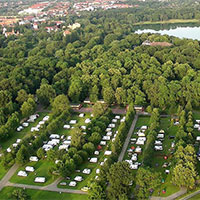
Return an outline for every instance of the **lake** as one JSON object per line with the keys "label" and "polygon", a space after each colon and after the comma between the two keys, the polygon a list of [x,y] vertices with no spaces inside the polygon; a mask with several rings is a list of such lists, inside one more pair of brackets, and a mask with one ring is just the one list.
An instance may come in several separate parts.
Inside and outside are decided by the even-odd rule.
{"label": "lake", "polygon": [[145,25],[138,27],[140,26],[138,26],[136,31],[134,32],[139,34],[144,33],[157,33],[162,35],[167,34],[165,35],[174,36],[183,39],[183,38],[200,40],[200,28],[199,24],[192,24],[188,25],[184,24],[176,24],[172,25],[157,25],[145,26]]}

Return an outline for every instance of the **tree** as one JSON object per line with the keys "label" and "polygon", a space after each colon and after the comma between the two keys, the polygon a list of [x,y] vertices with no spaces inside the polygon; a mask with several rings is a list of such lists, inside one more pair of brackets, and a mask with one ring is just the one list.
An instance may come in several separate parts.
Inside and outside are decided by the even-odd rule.
{"label": "tree", "polygon": [[73,157],[74,163],[75,161],[76,166],[80,166],[81,165],[83,161],[82,157],[78,154],[74,154]]}
{"label": "tree", "polygon": [[101,185],[96,182],[92,182],[94,183],[91,183],[89,192],[88,197],[89,200],[106,200],[106,194]]}
{"label": "tree", "polygon": [[99,91],[97,85],[94,85],[91,90],[90,93],[90,98],[89,96],[90,101],[95,103],[98,99]]}
{"label": "tree", "polygon": [[39,148],[37,151],[37,156],[42,159],[46,158],[45,157],[45,152],[43,148]]}
{"label": "tree", "polygon": [[106,105],[99,102],[98,102],[94,104],[92,112],[95,118],[99,117],[104,114],[107,108],[107,106]]}
{"label": "tree", "polygon": [[54,161],[56,158],[56,151],[52,149],[51,148],[48,152],[47,150],[47,159],[50,161]]}
{"label": "tree", "polygon": [[194,166],[193,163],[188,163],[184,165],[180,163],[176,165],[173,171],[172,180],[177,186],[182,187],[182,186],[186,187],[190,189],[192,189],[194,188],[197,174]]}
{"label": "tree", "polygon": [[126,90],[120,87],[116,89],[115,98],[116,98],[117,104],[122,105],[126,105]]}
{"label": "tree", "polygon": [[109,172],[107,176],[110,185],[108,188],[108,195],[109,199],[118,199],[122,194],[126,194],[124,195],[128,196],[130,187],[130,184],[133,179],[132,172],[127,162],[123,161],[124,162],[119,162],[115,163],[110,167]]}
{"label": "tree", "polygon": [[84,137],[82,136],[84,136],[80,129],[78,128],[74,128],[72,131],[71,145],[77,148],[78,149],[80,149],[84,142]]}
{"label": "tree", "polygon": [[93,153],[95,149],[95,147],[93,143],[90,142],[83,145],[83,150],[85,150],[89,155],[93,154]]}
{"label": "tree", "polygon": [[18,91],[16,100],[20,103],[18,104],[23,104],[24,102],[28,100],[28,96],[27,92],[23,89],[22,89]]}
{"label": "tree", "polygon": [[36,106],[35,102],[32,98],[28,98],[28,100],[23,103],[20,110],[21,110],[22,114],[23,117],[27,117],[34,113],[35,111]]}
{"label": "tree", "polygon": [[11,194],[12,198],[13,198],[17,200],[26,200],[30,199],[28,195],[26,194],[25,190],[21,189],[16,189],[12,192],[12,196]]}
{"label": "tree", "polygon": [[184,186],[190,189],[194,188],[196,179],[197,179],[197,174],[195,166],[196,162],[196,158],[195,151],[194,147],[191,145],[187,145],[185,148],[181,145],[179,145],[176,151],[175,156],[176,165],[175,166],[172,175],[172,180],[178,187]]}
{"label": "tree", "polygon": [[139,168],[136,175],[136,182],[137,188],[135,192],[137,198],[142,200],[144,199],[148,199],[151,194],[150,191],[154,189],[158,186],[160,185],[160,177],[159,173],[156,173],[149,170],[151,169]]}
{"label": "tree", "polygon": [[68,97],[67,99],[67,96],[63,95],[60,95],[56,97],[52,103],[52,111],[54,115],[58,115],[63,112],[63,111],[68,110],[70,109]]}
{"label": "tree", "polygon": [[98,144],[101,140],[101,135],[97,132],[93,132],[91,136],[90,136],[88,140],[93,143],[96,144]]}
{"label": "tree", "polygon": [[71,101],[75,102],[79,102],[82,90],[83,90],[83,85],[80,79],[79,80],[77,76],[76,80],[74,77],[74,81],[73,79],[68,90],[68,96],[70,97]]}
{"label": "tree", "polygon": [[50,103],[53,98],[55,97],[56,93],[52,86],[45,83],[46,84],[42,84],[38,90],[36,92],[39,102],[45,106],[49,106]]}
{"label": "tree", "polygon": [[103,89],[103,98],[106,103],[110,105],[113,103],[114,103],[115,99],[114,91],[113,91],[112,87],[107,87]]}
{"label": "tree", "polygon": [[18,151],[16,155],[16,161],[21,164],[25,164],[28,160],[29,156],[29,152],[27,148],[27,147],[22,144],[22,145]]}

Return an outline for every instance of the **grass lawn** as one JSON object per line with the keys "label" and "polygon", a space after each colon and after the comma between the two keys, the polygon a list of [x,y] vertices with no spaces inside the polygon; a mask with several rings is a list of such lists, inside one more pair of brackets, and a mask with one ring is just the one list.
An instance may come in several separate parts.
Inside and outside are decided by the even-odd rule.
{"label": "grass lawn", "polygon": [[200,194],[199,194],[195,196],[191,198],[189,199],[191,200],[199,200],[200,198]]}
{"label": "grass lawn", "polygon": [[[152,162],[152,166],[154,167],[157,172],[161,172],[162,178],[163,178],[165,182],[154,191],[153,196],[158,196],[159,193],[161,197],[166,197],[174,193],[179,191],[179,188],[172,184],[171,181],[171,174],[168,174],[168,176],[165,172],[166,169],[169,169],[170,171],[170,167],[164,168],[162,167],[165,162],[169,164],[171,160],[170,160],[172,156],[170,152],[171,152],[171,144],[174,140],[169,138],[169,136],[175,136],[178,129],[178,127],[173,125],[174,126],[170,126],[170,118],[168,117],[166,118],[161,118],[160,123],[160,129],[163,129],[165,132],[165,137],[163,143],[163,151],[154,153],[154,158]],[[166,192],[164,195],[162,192],[162,191],[164,188]],[[168,156],[168,159],[166,160],[165,161],[164,156]]]}
{"label": "grass lawn", "polygon": [[[171,195],[179,191],[180,189],[180,188],[176,186],[171,183],[171,175],[168,175],[166,181],[165,179],[165,183],[160,185],[159,188],[158,188],[154,191],[153,196],[157,196],[166,197]],[[164,195],[162,192],[164,189],[166,192]]]}
{"label": "grass lawn", "polygon": [[153,21],[139,22],[134,24],[134,25],[138,25],[153,24],[167,24],[182,23],[197,23],[200,21],[197,19],[172,19],[170,20],[163,21],[159,21],[151,22]]}
{"label": "grass lawn", "polygon": [[12,136],[5,141],[0,141],[0,146],[1,146],[3,150],[7,149],[9,146],[16,142],[17,139],[20,139],[27,135],[31,133],[30,130],[32,129],[30,128],[37,125],[39,121],[41,121],[46,114],[47,116],[47,113],[45,112],[43,113],[39,113],[40,117],[33,123],[30,123],[28,127],[23,129],[21,132],[17,132],[17,131],[12,134]]}
{"label": "grass lawn", "polygon": [[[26,189],[26,193],[31,197],[31,200],[85,200],[87,199],[87,195],[74,194],[66,193],[61,193],[61,194],[57,192],[43,191],[40,190]],[[6,187],[1,191],[0,192],[0,200],[4,200],[13,199],[10,197],[13,191],[14,190],[18,188],[10,187]]]}
{"label": "grass lawn", "polygon": [[5,170],[1,163],[0,164],[0,181],[2,179],[7,172],[9,170]]}
{"label": "grass lawn", "polygon": [[[24,167],[20,167],[12,177],[11,176],[10,182],[24,184],[33,185],[37,185],[42,186],[47,185],[51,183],[55,180],[55,176],[54,178],[53,176],[48,174],[48,169],[55,164],[46,160],[40,160],[37,162],[31,162],[26,164],[26,166],[33,166],[35,168],[35,172],[29,172],[27,177],[20,177],[17,175],[18,171],[23,170],[25,170],[25,165]],[[44,177],[46,178],[46,182],[44,183],[34,183],[34,179],[37,177]]]}

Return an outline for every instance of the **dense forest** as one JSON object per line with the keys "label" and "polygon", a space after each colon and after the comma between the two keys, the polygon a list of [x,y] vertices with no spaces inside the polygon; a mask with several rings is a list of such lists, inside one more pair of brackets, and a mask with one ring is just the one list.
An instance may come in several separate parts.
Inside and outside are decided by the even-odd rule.
{"label": "dense forest", "polygon": [[[145,34],[140,35],[134,34],[134,27],[132,24],[133,17],[126,17],[130,15],[124,11],[116,15],[116,11],[86,14],[81,19],[74,16],[68,18],[66,23],[80,22],[81,28],[74,30],[71,34],[64,37],[61,31],[49,34],[42,28],[38,31],[31,30],[29,26],[21,26],[15,28],[23,34],[19,36],[11,36],[7,38],[1,35],[0,40],[0,66],[1,70],[0,79],[0,95],[1,115],[0,124],[2,125],[0,129],[0,135],[7,136],[4,126],[13,115],[18,113],[20,108],[30,98],[35,101],[34,95],[37,94],[39,102],[46,106],[50,104],[51,99],[60,94],[67,94],[71,102],[80,102],[89,97],[92,102],[102,98],[110,105],[116,103],[124,106],[131,103],[145,105],[149,104],[153,107],[157,107],[162,110],[169,109],[173,110],[177,104],[182,106],[193,107],[199,106],[200,98],[200,78],[199,74],[200,62],[199,52],[200,50],[199,42],[185,39],[182,40],[174,37]],[[148,46],[141,45],[145,40],[156,41],[163,41],[172,43],[172,47]],[[148,17],[148,12],[144,17]]]}

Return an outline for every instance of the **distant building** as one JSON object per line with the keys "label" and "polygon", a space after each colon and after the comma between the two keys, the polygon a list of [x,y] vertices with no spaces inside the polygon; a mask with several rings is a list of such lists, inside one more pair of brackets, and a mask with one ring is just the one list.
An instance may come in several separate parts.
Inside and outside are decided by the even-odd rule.
{"label": "distant building", "polygon": [[33,24],[33,29],[36,30],[38,30],[38,24],[36,23]]}
{"label": "distant building", "polygon": [[135,111],[138,112],[144,112],[144,107],[139,105],[135,105],[134,108]]}
{"label": "distant building", "polygon": [[72,33],[68,30],[66,30],[63,32],[63,36],[65,36],[70,34]]}
{"label": "distant building", "polygon": [[74,23],[74,24],[68,26],[68,28],[72,29],[73,30],[77,29],[75,28],[80,28],[81,26],[82,25],[78,23]]}
{"label": "distant building", "polygon": [[167,42],[151,42],[147,40],[143,42],[142,45],[147,46],[159,46],[168,47],[172,46],[172,44]]}
{"label": "distant building", "polygon": [[19,31],[16,32],[16,34],[13,28],[12,31],[13,32],[6,32],[5,28],[3,31],[3,32],[6,38],[9,36],[13,35],[17,36],[20,35]]}

